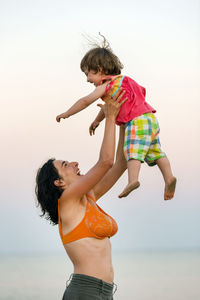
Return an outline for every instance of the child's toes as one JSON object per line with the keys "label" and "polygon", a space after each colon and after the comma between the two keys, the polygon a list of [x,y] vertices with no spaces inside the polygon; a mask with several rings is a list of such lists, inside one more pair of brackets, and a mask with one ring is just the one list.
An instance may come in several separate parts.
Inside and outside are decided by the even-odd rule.
{"label": "child's toes", "polygon": [[132,191],[140,186],[140,184],[137,180],[137,182],[131,183],[127,185],[123,191],[118,197],[120,198],[128,196],[131,191],[132,193]]}
{"label": "child's toes", "polygon": [[166,183],[164,195],[164,200],[169,200],[173,198],[174,196],[176,185],[176,181],[177,181],[175,177],[173,177],[173,178],[167,185]]}

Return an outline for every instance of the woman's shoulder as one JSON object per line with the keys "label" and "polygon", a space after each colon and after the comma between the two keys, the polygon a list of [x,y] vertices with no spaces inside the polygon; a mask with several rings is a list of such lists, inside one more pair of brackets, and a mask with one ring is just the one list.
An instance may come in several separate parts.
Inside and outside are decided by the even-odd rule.
{"label": "woman's shoulder", "polygon": [[80,211],[86,207],[87,203],[87,199],[86,195],[84,195],[80,198],[72,197],[74,196],[67,197],[67,196],[63,191],[63,193],[59,199],[58,200],[58,207],[60,211],[59,212],[62,218],[62,220],[69,221],[71,222],[73,219],[78,213]]}
{"label": "woman's shoulder", "polygon": [[78,197],[77,196],[66,189],[67,190],[64,190],[62,194],[58,200],[60,205],[60,207],[71,207],[76,206],[80,204],[82,200],[82,198]]}
{"label": "woman's shoulder", "polygon": [[93,190],[91,190],[86,194],[80,197],[76,197],[78,196],[71,194],[73,193],[68,193],[68,189],[67,189],[65,190],[64,190],[60,198],[59,199],[59,203],[63,206],[73,206],[80,205],[84,204],[86,200],[84,199],[91,199],[95,202],[96,202],[96,198]]}

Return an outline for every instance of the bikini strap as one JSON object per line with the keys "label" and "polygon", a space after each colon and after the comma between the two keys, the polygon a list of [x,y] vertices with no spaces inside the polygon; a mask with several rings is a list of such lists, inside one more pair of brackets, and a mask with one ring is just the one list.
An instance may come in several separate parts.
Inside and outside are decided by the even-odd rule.
{"label": "bikini strap", "polygon": [[92,201],[96,203],[96,201],[91,195],[87,194],[86,193],[86,197],[90,198]]}
{"label": "bikini strap", "polygon": [[58,200],[58,219],[59,229],[61,237],[62,239],[63,237],[62,228],[61,224],[60,211],[60,207],[59,203],[60,197]]}

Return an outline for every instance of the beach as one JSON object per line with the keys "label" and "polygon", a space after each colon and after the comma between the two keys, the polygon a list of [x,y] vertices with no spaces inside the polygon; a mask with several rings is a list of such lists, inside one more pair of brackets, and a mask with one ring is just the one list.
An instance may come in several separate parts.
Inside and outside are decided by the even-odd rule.
{"label": "beach", "polygon": [[[115,282],[117,285],[117,290],[114,296],[114,300],[188,300],[190,299],[195,300],[200,299],[200,291],[199,287],[200,277],[200,250],[149,250],[122,252],[113,252],[113,264],[115,272]],[[72,265],[64,252],[59,254],[51,253],[2,254],[0,257],[0,263],[1,267],[0,272],[0,299],[3,300],[61,300],[65,287],[65,283],[72,272]]]}

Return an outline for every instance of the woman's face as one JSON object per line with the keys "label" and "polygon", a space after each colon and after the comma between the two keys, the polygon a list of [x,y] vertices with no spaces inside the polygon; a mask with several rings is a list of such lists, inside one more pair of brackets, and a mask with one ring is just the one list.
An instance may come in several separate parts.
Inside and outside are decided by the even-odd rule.
{"label": "woman's face", "polygon": [[78,167],[78,162],[71,162],[60,160],[55,160],[53,163],[59,174],[62,179],[66,185],[67,185],[73,182],[77,177],[78,176],[80,176],[80,171]]}

